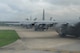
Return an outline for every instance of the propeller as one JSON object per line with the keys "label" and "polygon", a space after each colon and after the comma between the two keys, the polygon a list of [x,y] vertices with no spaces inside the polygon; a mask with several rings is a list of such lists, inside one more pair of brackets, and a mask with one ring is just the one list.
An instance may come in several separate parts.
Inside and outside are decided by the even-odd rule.
{"label": "propeller", "polygon": [[30,19],[27,18],[26,20],[28,21]]}
{"label": "propeller", "polygon": [[38,19],[36,18],[33,20],[36,21]]}

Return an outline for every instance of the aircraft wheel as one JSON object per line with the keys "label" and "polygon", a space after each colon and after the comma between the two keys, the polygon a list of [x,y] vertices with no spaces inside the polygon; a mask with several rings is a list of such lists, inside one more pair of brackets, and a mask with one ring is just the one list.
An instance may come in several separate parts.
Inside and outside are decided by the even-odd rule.
{"label": "aircraft wheel", "polygon": [[66,34],[64,33],[60,33],[59,36],[64,38],[65,36],[66,38]]}

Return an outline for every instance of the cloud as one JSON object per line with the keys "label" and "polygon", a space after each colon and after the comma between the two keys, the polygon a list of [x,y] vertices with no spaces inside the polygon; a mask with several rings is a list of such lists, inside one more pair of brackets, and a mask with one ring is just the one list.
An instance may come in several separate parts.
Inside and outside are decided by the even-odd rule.
{"label": "cloud", "polygon": [[0,13],[13,13],[17,11],[13,11],[7,4],[1,3],[0,4]]}
{"label": "cloud", "polygon": [[46,2],[56,5],[80,5],[80,0],[43,0]]}
{"label": "cloud", "polygon": [[[72,19],[76,17],[79,17],[80,11],[80,1],[78,0],[0,0],[0,15],[3,15],[1,16],[3,19],[4,15],[9,19],[11,19],[18,20],[16,19],[22,20],[23,18],[23,20],[30,17],[31,15],[34,19],[36,17],[40,19],[42,18],[42,10],[45,9],[46,13],[46,19],[49,19],[50,17],[54,17],[54,19],[61,19],[59,18],[64,19],[66,18],[67,20],[68,18]],[[9,14],[8,15],[8,16],[5,15]]]}

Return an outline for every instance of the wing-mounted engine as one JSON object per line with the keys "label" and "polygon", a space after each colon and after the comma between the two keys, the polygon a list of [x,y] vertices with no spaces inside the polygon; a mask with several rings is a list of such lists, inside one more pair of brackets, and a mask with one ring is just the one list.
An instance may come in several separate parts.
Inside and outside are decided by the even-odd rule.
{"label": "wing-mounted engine", "polygon": [[58,32],[61,37],[72,36],[76,37],[80,37],[80,22],[79,22],[73,26],[69,26],[68,23],[64,24],[62,24],[58,31]]}

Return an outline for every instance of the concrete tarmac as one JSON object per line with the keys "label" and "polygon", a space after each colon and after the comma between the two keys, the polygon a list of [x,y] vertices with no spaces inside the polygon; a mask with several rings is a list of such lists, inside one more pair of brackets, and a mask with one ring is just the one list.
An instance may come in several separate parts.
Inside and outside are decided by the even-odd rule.
{"label": "concrete tarmac", "polygon": [[19,52],[23,53],[27,53],[25,52],[30,53],[35,53],[33,52],[38,53],[52,53],[49,51],[54,51],[54,53],[55,53],[55,52],[60,50],[61,51],[65,51],[63,50],[68,51],[80,51],[80,45],[79,47],[80,43],[79,45],[80,40],[75,38],[62,38],[57,35],[59,34],[54,31],[44,31],[42,32],[38,31],[34,31],[33,29],[28,29],[20,27],[4,27],[6,26],[2,27],[4,26],[0,27],[0,29],[4,30],[2,29],[6,30],[4,29],[12,30],[16,30],[16,31],[20,37],[20,39],[13,43],[6,46],[0,48],[1,52],[0,50],[0,53],[6,53],[4,52],[9,53],[13,51],[13,53],[21,53]]}

